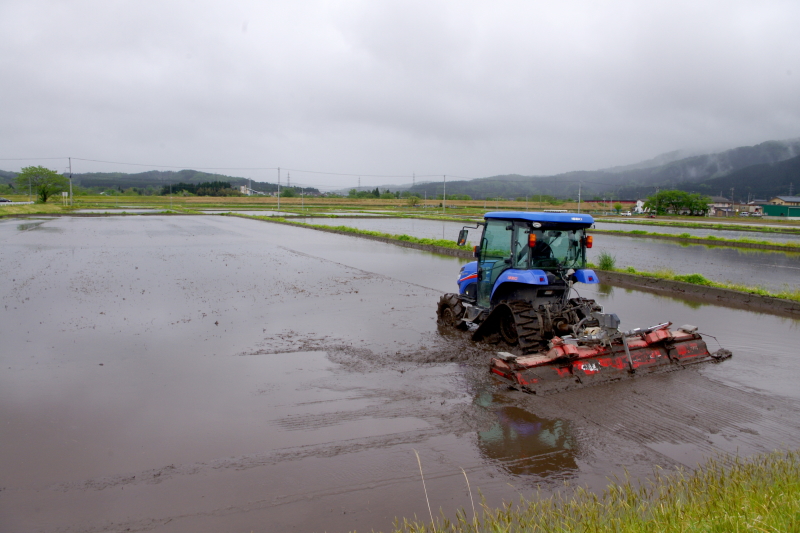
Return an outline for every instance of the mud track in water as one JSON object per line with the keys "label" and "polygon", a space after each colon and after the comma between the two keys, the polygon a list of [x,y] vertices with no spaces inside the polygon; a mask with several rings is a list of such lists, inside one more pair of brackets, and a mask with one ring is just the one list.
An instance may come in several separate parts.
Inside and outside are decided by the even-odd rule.
{"label": "mud track in water", "polygon": [[0,531],[335,531],[389,529],[395,516],[427,515],[414,449],[420,453],[432,506],[450,514],[470,504],[462,468],[491,505],[559,487],[566,481],[601,488],[609,476],[627,471],[639,479],[655,467],[692,466],[715,452],[752,453],[800,445],[796,353],[798,321],[606,287],[601,292],[581,291],[620,315],[625,326],[646,326],[667,320],[698,325],[735,353],[732,361],[540,398],[509,390],[489,375],[486,364],[497,348],[473,344],[462,334],[439,334],[434,313],[440,293],[452,291],[460,260],[349,237],[234,218],[232,217],[59,218],[29,227],[16,220],[0,220],[0,266],[11,282],[0,285],[0,425]]}

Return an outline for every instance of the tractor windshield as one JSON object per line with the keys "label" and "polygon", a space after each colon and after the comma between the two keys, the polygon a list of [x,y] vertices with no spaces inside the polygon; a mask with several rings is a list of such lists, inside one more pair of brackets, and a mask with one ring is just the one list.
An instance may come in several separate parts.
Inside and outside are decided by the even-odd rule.
{"label": "tractor windshield", "polygon": [[[520,227],[516,233],[514,245],[515,249],[515,268],[528,269],[558,269],[577,269],[585,267],[585,250],[583,243],[585,232],[584,228],[572,229],[534,229],[529,226],[524,229]],[[531,237],[535,237],[535,243],[531,248],[529,244]]]}

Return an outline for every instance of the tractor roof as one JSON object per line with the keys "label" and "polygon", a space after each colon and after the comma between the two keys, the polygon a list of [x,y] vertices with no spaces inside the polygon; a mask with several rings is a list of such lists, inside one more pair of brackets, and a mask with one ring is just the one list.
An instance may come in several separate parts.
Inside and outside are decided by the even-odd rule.
{"label": "tractor roof", "polygon": [[501,211],[485,213],[484,219],[523,220],[535,222],[546,222],[557,223],[586,225],[595,223],[593,217],[587,214],[573,213],[528,212]]}

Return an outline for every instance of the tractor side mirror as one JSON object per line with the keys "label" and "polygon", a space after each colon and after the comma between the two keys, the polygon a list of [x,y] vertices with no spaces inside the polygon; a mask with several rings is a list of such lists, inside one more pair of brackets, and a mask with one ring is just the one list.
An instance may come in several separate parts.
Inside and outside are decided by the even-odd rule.
{"label": "tractor side mirror", "polygon": [[458,246],[463,246],[466,244],[468,235],[468,230],[466,229],[462,229],[459,233],[457,243]]}

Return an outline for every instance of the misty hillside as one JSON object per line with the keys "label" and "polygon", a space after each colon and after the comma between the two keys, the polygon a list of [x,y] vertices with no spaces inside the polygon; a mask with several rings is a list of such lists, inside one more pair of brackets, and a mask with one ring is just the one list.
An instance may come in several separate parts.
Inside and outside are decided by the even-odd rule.
{"label": "misty hillside", "polygon": [[772,164],[763,164],[750,166],[733,172],[725,176],[708,180],[693,186],[686,184],[680,188],[692,192],[699,192],[710,195],[730,196],[730,189],[734,189],[734,195],[737,199],[756,198],[768,200],[774,196],[783,195],[796,194],[800,187],[800,155],[791,159]]}
{"label": "misty hillside", "polygon": [[[636,199],[652,194],[657,189],[679,188],[684,190],[711,191],[717,195],[720,187],[730,189],[724,178],[735,172],[760,165],[762,174],[766,168],[800,155],[800,139],[786,141],[768,141],[755,146],[740,147],[714,154],[696,155],[679,159],[681,152],[672,152],[647,161],[631,165],[593,171],[579,171],[550,176],[501,175],[466,181],[447,182],[447,194],[466,194],[477,199],[497,196],[514,198],[527,196],[532,198],[539,194],[567,198],[577,198],[579,189],[583,198],[608,197],[627,199]],[[782,194],[788,194],[789,176],[782,174],[775,183],[761,185],[754,176],[753,183],[748,184],[752,195],[763,197],[768,196],[772,190],[782,189]],[[432,182],[415,186],[409,190],[430,196],[442,195],[442,182]],[[747,172],[737,175],[737,180],[747,180]],[[718,179],[706,186],[701,184]]]}
{"label": "misty hillside", "polygon": [[[735,189],[737,198],[765,198],[800,190],[800,138],[786,141],[768,141],[754,146],[740,147],[713,154],[689,155],[682,151],[670,152],[639,163],[592,171],[576,171],[550,176],[500,175],[472,180],[448,181],[445,188],[448,195],[468,195],[474,199],[535,197],[541,195],[577,199],[579,192],[584,199],[600,198],[631,199],[642,198],[652,194],[658,189],[678,189],[712,195],[729,195],[731,187]],[[176,171],[150,171],[132,174],[120,173],[89,173],[73,175],[75,184],[83,187],[97,189],[160,188],[171,183],[195,184],[218,181],[229,182],[235,187],[249,183],[246,178],[190,170]],[[435,181],[409,186],[389,186],[393,190],[406,190],[431,198],[442,195],[443,182]],[[256,191],[273,192],[277,190],[278,184],[252,181],[250,186]],[[0,170],[0,183],[10,183],[16,174]],[[306,193],[318,193],[317,189],[305,188]]]}

